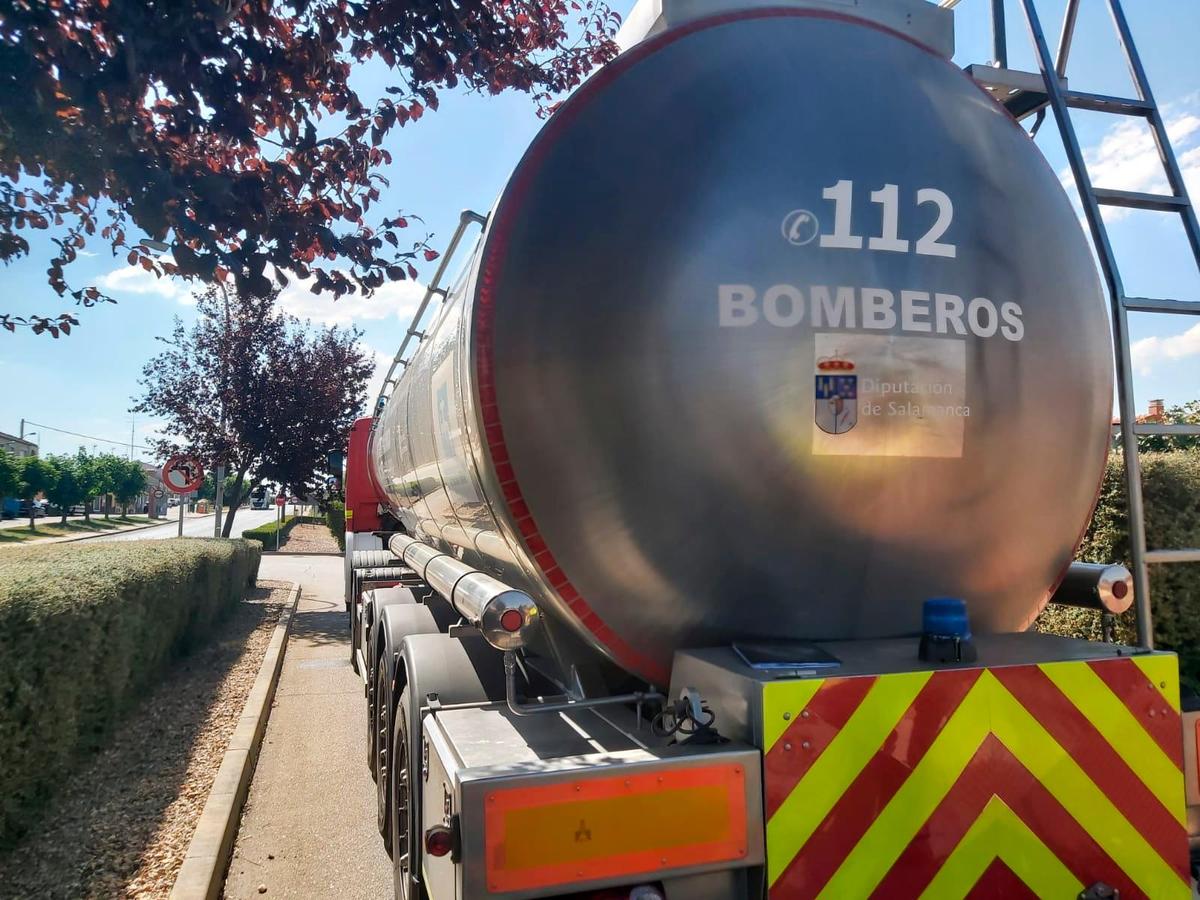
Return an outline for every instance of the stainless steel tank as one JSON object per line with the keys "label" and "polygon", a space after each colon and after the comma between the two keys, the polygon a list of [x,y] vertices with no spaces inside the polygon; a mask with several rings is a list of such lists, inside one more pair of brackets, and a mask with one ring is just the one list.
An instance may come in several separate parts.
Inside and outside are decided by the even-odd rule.
{"label": "stainless steel tank", "polygon": [[749,637],[867,638],[916,632],[923,599],[950,594],[966,599],[976,632],[1023,630],[1039,612],[1068,563],[1093,507],[1108,445],[1111,402],[1110,341],[1100,283],[1075,213],[1054,173],[1024,131],[958,68],[907,37],[842,15],[758,10],[687,23],[638,45],[591,78],[550,120],[523,158],[497,203],[479,247],[381,415],[371,443],[374,473],[409,532],[532,594],[560,634],[570,631],[629,671],[665,685],[673,651]]}

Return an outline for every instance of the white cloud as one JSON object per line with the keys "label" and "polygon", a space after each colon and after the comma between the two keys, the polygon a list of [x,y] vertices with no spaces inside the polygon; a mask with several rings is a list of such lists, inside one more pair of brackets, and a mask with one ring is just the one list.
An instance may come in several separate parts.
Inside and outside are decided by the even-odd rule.
{"label": "white cloud", "polygon": [[366,414],[371,414],[371,407],[378,395],[395,354],[384,353],[364,342],[359,343],[373,360],[375,365],[374,373],[368,383],[364,407]]}
{"label": "white cloud", "polygon": [[153,295],[168,299],[174,299],[186,305],[194,303],[189,286],[184,281],[168,276],[157,277],[153,272],[147,271],[138,266],[127,266],[102,275],[98,280],[99,287],[115,295]]}
{"label": "white cloud", "polygon": [[[293,278],[279,296],[279,305],[285,311],[298,317],[327,325],[352,325],[361,321],[385,319],[395,317],[407,324],[427,290],[423,284],[410,280],[386,283],[367,298],[358,292],[335,300],[331,293],[315,294],[310,290],[314,280]],[[126,266],[112,271],[98,278],[99,287],[115,295],[151,295],[174,300],[184,305],[194,305],[196,301],[193,292],[202,288],[199,284],[168,276],[159,277],[139,266]],[[167,256],[162,259],[169,262],[171,257]]]}
{"label": "white cloud", "polygon": [[[1166,177],[1149,124],[1141,118],[1124,118],[1111,126],[1096,146],[1084,149],[1084,156],[1094,186],[1146,193],[1170,193]],[[1190,196],[1200,197],[1200,92],[1162,108],[1168,134]],[[1106,220],[1115,221],[1127,215],[1131,210],[1118,207],[1105,207],[1103,211]],[[1059,175],[1072,197],[1076,196],[1070,170],[1065,168]]]}
{"label": "white cloud", "polygon": [[1150,375],[1153,364],[1166,360],[1177,360],[1193,356],[1200,356],[1200,322],[1182,333],[1165,338],[1156,336],[1144,338],[1131,344],[1131,354],[1132,364],[1136,372],[1141,375]]}
{"label": "white cloud", "polygon": [[319,295],[311,292],[311,280],[294,280],[280,293],[279,302],[282,309],[302,319],[308,319],[328,325],[351,325],[364,320],[379,320],[395,317],[407,323],[418,306],[426,290],[425,286],[415,281],[388,282],[379,288],[368,298],[359,293],[344,295],[336,301],[328,291]]}

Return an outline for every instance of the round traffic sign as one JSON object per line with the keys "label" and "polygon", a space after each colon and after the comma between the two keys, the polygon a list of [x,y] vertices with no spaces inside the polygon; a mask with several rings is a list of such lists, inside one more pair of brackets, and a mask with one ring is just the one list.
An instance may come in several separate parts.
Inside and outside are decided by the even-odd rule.
{"label": "round traffic sign", "polygon": [[275,497],[275,505],[280,506],[284,506],[286,501],[286,496],[280,495]]}
{"label": "round traffic sign", "polygon": [[164,466],[162,472],[162,479],[165,488],[177,494],[186,494],[197,490],[203,483],[203,470],[199,461],[193,457],[182,455],[177,455],[170,458]]}
{"label": "round traffic sign", "polygon": [[165,495],[165,491],[161,488],[157,488],[153,490],[152,495],[156,498],[161,498]]}

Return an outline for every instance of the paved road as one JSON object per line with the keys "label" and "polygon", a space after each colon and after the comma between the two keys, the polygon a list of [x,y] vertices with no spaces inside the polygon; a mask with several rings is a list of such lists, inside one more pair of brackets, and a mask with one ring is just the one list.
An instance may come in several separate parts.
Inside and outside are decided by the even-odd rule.
{"label": "paved road", "polygon": [[300,582],[302,593],[274,702],[237,839],[225,886],[226,900],[269,898],[392,898],[390,861],[375,826],[375,787],[366,765],[366,719],[362,682],[349,666],[349,646],[343,596],[342,557],[271,555],[263,558],[259,577]]}
{"label": "paved road", "polygon": [[[149,540],[170,538],[178,536],[178,510],[172,510],[174,517],[169,522],[159,526],[99,537],[89,540],[108,541]],[[234,533],[239,536],[242,531],[272,521],[276,516],[276,512],[273,508],[269,510],[256,510],[242,509],[237,512],[234,523]],[[213,527],[213,515],[185,517],[183,533],[185,537],[212,537]]]}

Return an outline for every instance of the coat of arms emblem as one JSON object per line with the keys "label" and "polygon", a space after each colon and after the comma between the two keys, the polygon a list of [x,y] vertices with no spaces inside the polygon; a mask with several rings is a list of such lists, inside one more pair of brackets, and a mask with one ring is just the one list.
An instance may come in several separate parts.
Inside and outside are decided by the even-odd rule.
{"label": "coat of arms emblem", "polygon": [[857,424],[857,376],[854,372],[855,366],[852,361],[836,356],[817,359],[815,379],[814,414],[815,424],[823,431],[829,434],[841,434],[849,431]]}

